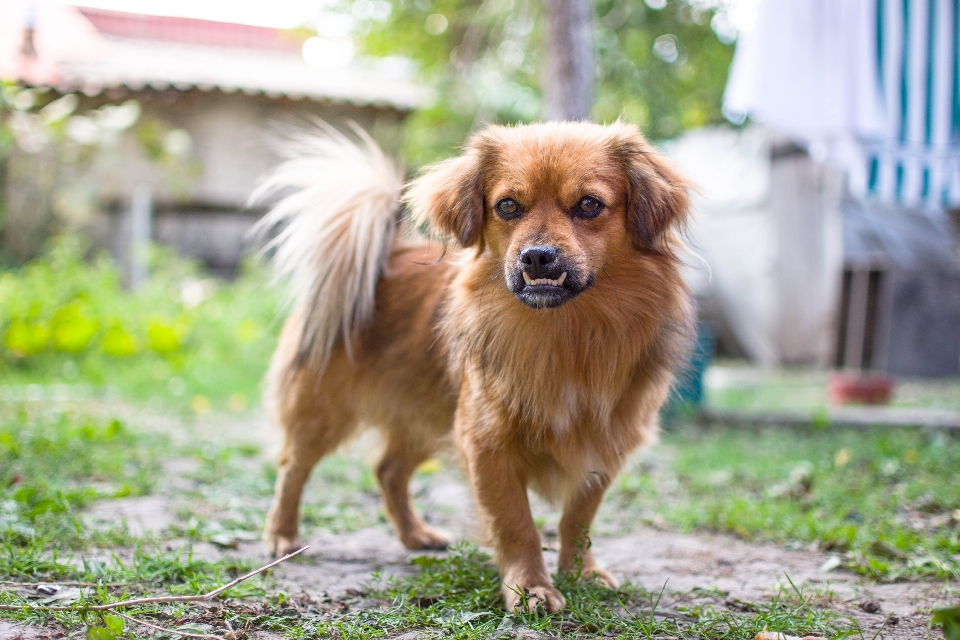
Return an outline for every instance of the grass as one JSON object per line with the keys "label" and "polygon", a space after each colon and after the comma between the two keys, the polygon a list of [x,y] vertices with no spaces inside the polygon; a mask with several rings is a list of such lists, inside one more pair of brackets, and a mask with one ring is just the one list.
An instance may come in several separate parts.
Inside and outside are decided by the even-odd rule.
{"label": "grass", "polygon": [[933,578],[960,580],[960,438],[911,430],[881,430],[865,432],[847,430],[709,429],[684,428],[667,434],[664,446],[638,458],[632,467],[619,476],[607,502],[612,518],[620,518],[622,528],[635,527],[635,513],[647,522],[664,523],[687,531],[704,530],[732,533],[747,540],[768,540],[800,547],[811,543],[835,554],[843,565],[877,580]]}
{"label": "grass", "polygon": [[276,288],[267,286],[268,275],[256,261],[248,261],[237,280],[229,283],[205,277],[196,265],[156,249],[153,255],[150,279],[137,291],[124,289],[120,270],[105,256],[84,260],[85,248],[77,237],[58,238],[49,253],[18,269],[0,270],[0,400],[87,400],[100,397],[130,399],[160,412],[174,410],[201,413],[216,409],[241,413],[259,399],[260,383],[281,323],[280,298]]}
{"label": "grass", "polygon": [[[194,438],[178,445],[170,437],[115,419],[93,418],[80,413],[29,403],[0,404],[0,578],[90,580],[89,571],[77,554],[122,547],[132,559],[143,558],[148,548],[158,549],[164,540],[208,541],[227,547],[235,540],[256,540],[273,490],[277,467],[263,462],[255,445],[202,442]],[[348,458],[334,456],[320,465],[307,494],[322,497],[304,502],[303,520],[306,531],[348,532],[381,521],[379,498],[369,466]],[[157,536],[132,536],[124,522],[96,523],[87,518],[84,508],[95,502],[147,495],[159,491],[173,504],[179,504],[177,523]],[[175,489],[157,480],[168,475],[167,466],[175,461],[182,480]],[[120,579],[131,576],[111,559],[105,576]]]}
{"label": "grass", "polygon": [[[559,576],[557,585],[568,597],[569,607],[559,614],[531,613],[504,613],[500,608],[499,579],[488,557],[470,545],[459,545],[445,558],[423,557],[414,559],[422,571],[412,577],[376,582],[370,591],[355,591],[353,596],[332,606],[280,593],[251,605],[240,601],[264,594],[252,591],[231,593],[215,612],[193,610],[180,604],[149,605],[132,608],[129,615],[153,621],[176,620],[176,629],[189,630],[183,623],[206,618],[208,622],[228,621],[232,627],[282,632],[286,637],[377,638],[413,631],[420,637],[442,636],[458,639],[511,638],[527,632],[568,637],[675,638],[679,636],[731,640],[751,640],[762,630],[798,632],[835,638],[861,635],[855,622],[831,612],[795,586],[762,603],[737,604],[738,611],[729,610],[721,593],[712,594],[718,606],[708,603],[702,592],[670,600],[675,610],[667,611],[660,607],[664,593],[652,593],[628,584],[614,591],[568,576]],[[66,630],[84,625],[107,628],[113,620],[81,611],[47,613],[25,610],[1,613],[6,617],[26,623],[47,625],[53,622]],[[162,580],[174,573],[182,580],[188,579],[194,566],[175,557],[158,563]],[[89,593],[83,602],[97,604],[120,599],[103,588]],[[0,603],[25,602],[15,595],[1,594]],[[156,575],[141,564],[138,575]],[[195,583],[198,592],[206,587]]]}
{"label": "grass", "polygon": [[[98,499],[143,495],[152,489],[159,467],[154,438],[133,432],[118,420],[98,421],[57,412],[29,411],[22,406],[0,410],[0,543],[5,551],[16,541],[57,540],[58,547],[79,548],[88,537],[79,514],[83,507]],[[123,536],[122,530],[99,531],[94,541],[104,541]]]}
{"label": "grass", "polygon": [[326,628],[335,627],[343,637],[357,638],[380,637],[384,632],[397,633],[413,630],[460,639],[517,637],[526,631],[553,636],[575,637],[674,638],[680,636],[725,639],[751,639],[764,629],[836,637],[859,633],[855,623],[814,605],[809,597],[799,590],[783,591],[766,603],[755,603],[749,615],[733,614],[724,607],[689,603],[694,597],[670,597],[675,610],[666,611],[660,606],[664,593],[649,592],[628,583],[617,590],[606,589],[572,575],[558,576],[557,585],[568,599],[568,607],[558,614],[530,613],[505,613],[499,609],[500,589],[497,573],[489,558],[471,545],[459,545],[446,558],[422,557],[414,560],[422,570],[415,576],[386,582],[369,593],[368,597],[389,603],[388,607],[347,616]]}

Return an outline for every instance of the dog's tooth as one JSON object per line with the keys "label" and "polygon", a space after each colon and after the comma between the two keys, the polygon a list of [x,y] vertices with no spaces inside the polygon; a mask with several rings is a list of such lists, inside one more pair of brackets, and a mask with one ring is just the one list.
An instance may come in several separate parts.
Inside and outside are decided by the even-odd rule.
{"label": "dog's tooth", "polygon": [[542,278],[535,279],[530,277],[528,273],[523,272],[523,277],[526,284],[530,286],[542,285],[561,286],[565,281],[567,276],[567,272],[563,272],[560,277],[556,279]]}

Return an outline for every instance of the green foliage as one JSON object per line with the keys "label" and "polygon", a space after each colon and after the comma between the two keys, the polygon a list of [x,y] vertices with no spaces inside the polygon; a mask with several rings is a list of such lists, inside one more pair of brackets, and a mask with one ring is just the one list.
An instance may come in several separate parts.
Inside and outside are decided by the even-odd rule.
{"label": "green foliage", "polygon": [[[133,293],[123,287],[119,271],[109,258],[102,256],[85,261],[83,244],[74,236],[59,237],[48,254],[16,269],[0,270],[0,371],[9,394],[30,384],[69,383],[78,391],[80,385],[117,388],[125,397],[153,399],[183,407],[199,395],[238,410],[257,398],[259,382],[266,368],[279,320],[279,298],[266,288],[264,274],[252,263],[236,282],[226,284],[203,278],[196,266],[155,251],[150,281]],[[208,410],[210,402],[193,403],[196,410]]]}
{"label": "green foliage", "polygon": [[[541,117],[540,77],[545,36],[542,3],[525,0],[388,0],[390,11],[385,19],[381,12],[357,11],[375,2],[343,2],[361,20],[361,49],[374,56],[404,55],[420,65],[422,79],[436,90],[433,104],[412,114],[406,125],[406,155],[413,164],[422,165],[450,155],[470,130],[483,123],[513,123],[534,121]],[[732,54],[731,41],[722,42],[709,25],[718,11],[711,3],[692,0],[668,0],[661,10],[651,9],[643,0],[602,0],[596,4],[595,47],[598,73],[594,117],[604,123],[622,117],[639,125],[652,140],[670,138],[689,128],[721,122],[721,99]]]}
{"label": "green foliage", "polygon": [[727,531],[749,540],[762,539],[805,545],[812,542],[836,554],[841,564],[873,578],[892,580],[925,576],[960,580],[960,439],[908,430],[881,430],[869,432],[819,430],[813,431],[719,429],[708,432],[692,429],[670,434],[665,440],[676,455],[667,468],[647,459],[619,477],[612,496],[619,506],[655,514],[685,529]]}
{"label": "green foliage", "polygon": [[960,606],[955,606],[951,607],[943,607],[934,609],[931,624],[942,626],[945,640],[960,640]]}
{"label": "green foliage", "polygon": [[640,126],[647,136],[655,140],[671,138],[686,130],[722,122],[721,101],[733,50],[730,40],[723,42],[710,28],[717,11],[706,3],[698,3],[685,0],[670,0],[663,9],[655,10],[640,1],[601,0],[597,3],[598,27],[596,33],[600,73],[594,115],[598,121],[608,122],[621,117]]}

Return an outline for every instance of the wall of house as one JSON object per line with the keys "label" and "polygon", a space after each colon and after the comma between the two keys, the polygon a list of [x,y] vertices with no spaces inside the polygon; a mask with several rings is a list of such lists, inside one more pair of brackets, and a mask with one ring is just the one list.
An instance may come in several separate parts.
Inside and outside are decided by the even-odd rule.
{"label": "wall of house", "polygon": [[786,364],[827,365],[831,353],[834,315],[841,272],[842,247],[839,205],[842,184],[838,175],[759,126],[738,130],[720,127],[690,132],[664,147],[667,154],[695,185],[694,210],[688,234],[692,251],[688,259],[688,281],[701,302],[701,318],[715,323],[730,355],[740,355],[769,366]]}
{"label": "wall of house", "polygon": [[[43,238],[60,227],[72,225],[86,230],[96,247],[108,248],[122,261],[128,260],[131,194],[139,185],[150,188],[153,208],[152,239],[175,248],[182,255],[202,261],[217,272],[230,273],[250,243],[243,236],[264,208],[247,209],[245,203],[262,176],[280,161],[279,139],[284,128],[309,126],[317,118],[338,126],[354,121],[369,132],[388,150],[397,150],[403,114],[395,110],[255,95],[194,90],[172,91],[117,91],[83,100],[77,113],[132,99],[139,101],[143,111],[137,124],[80,169],[78,164],[59,166],[51,157],[17,153],[8,159],[6,198],[8,224],[5,234],[8,253],[23,260],[40,251]],[[149,147],[174,128],[189,132],[190,152],[179,158],[166,153],[159,158],[150,156]],[[53,171],[60,179],[41,181],[30,176],[47,177]],[[85,206],[57,206],[57,202],[72,205],[85,200]]]}
{"label": "wall of house", "polygon": [[142,101],[145,117],[165,121],[190,133],[192,140],[192,155],[200,174],[191,177],[192,168],[187,167],[186,177],[139,162],[120,189],[109,196],[115,205],[110,228],[115,230],[110,243],[117,256],[125,259],[123,232],[130,226],[116,219],[128,215],[124,205],[129,199],[129,190],[137,179],[147,180],[154,192],[153,238],[160,243],[174,247],[180,255],[201,261],[215,273],[230,275],[254,241],[244,235],[263,212],[266,203],[258,203],[253,209],[245,207],[250,194],[265,174],[281,160],[280,140],[283,132],[295,127],[306,127],[317,118],[340,126],[352,121],[370,132],[388,148],[396,147],[402,115],[394,111],[253,96],[194,91],[187,93],[167,93]]}

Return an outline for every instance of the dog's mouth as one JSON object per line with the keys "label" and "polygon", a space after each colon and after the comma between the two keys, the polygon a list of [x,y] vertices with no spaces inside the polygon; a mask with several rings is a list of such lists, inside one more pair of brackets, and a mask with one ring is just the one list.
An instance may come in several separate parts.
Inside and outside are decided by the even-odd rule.
{"label": "dog's mouth", "polygon": [[535,278],[524,270],[518,269],[508,277],[511,290],[520,301],[530,307],[538,309],[555,308],[565,303],[579,294],[586,289],[589,283],[579,283],[576,273],[570,270],[565,270],[557,274],[549,274],[554,277],[543,277]]}
{"label": "dog's mouth", "polygon": [[567,276],[567,272],[565,270],[558,278],[554,279],[544,278],[534,279],[527,273],[523,271],[523,276],[526,287],[537,286],[542,286],[561,287],[566,280]]}

